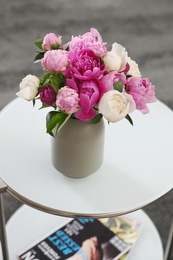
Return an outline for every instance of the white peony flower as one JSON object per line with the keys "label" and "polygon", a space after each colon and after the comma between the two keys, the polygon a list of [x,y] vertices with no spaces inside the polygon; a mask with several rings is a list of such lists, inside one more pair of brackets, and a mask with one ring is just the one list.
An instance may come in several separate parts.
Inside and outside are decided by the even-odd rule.
{"label": "white peony flower", "polygon": [[24,78],[22,80],[19,86],[20,90],[20,91],[16,93],[16,95],[25,99],[29,101],[33,100],[36,96],[38,92],[38,89],[40,82],[39,78],[33,75],[29,75],[31,74],[28,75]]}
{"label": "white peony flower", "polygon": [[141,77],[141,74],[138,67],[138,64],[133,60],[129,57],[128,56],[127,61],[130,67],[129,72],[128,70],[127,75],[133,75],[131,76]]}
{"label": "white peony flower", "polygon": [[108,121],[114,123],[119,121],[123,119],[127,116],[127,114],[131,113],[135,110],[136,106],[132,96],[126,93],[120,93],[119,91],[115,90],[111,90],[105,93],[104,93],[98,105],[98,108],[99,110]]}
{"label": "white peony flower", "polygon": [[105,63],[108,70],[112,71],[114,70],[120,72],[124,70],[127,62],[127,57],[128,57],[126,49],[121,45],[117,43],[114,43],[112,46],[112,50],[105,55],[103,59],[103,60]]}
{"label": "white peony flower", "polygon": [[121,64],[121,60],[120,56],[119,56],[113,51],[108,52],[104,57],[103,60],[106,65],[106,68],[110,71],[120,71]]}

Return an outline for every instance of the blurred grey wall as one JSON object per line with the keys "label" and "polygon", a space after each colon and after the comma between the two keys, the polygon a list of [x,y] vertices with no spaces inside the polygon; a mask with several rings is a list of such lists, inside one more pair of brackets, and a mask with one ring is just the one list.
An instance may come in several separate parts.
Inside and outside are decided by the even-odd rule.
{"label": "blurred grey wall", "polygon": [[72,34],[75,35],[81,34],[87,31],[92,27],[97,28],[100,32],[109,49],[111,48],[111,44],[116,41],[126,47],[130,57],[138,62],[143,77],[149,77],[152,82],[156,87],[157,98],[165,102],[173,108],[173,86],[172,88],[173,74],[173,1],[169,0],[101,0],[97,1],[73,0],[48,0],[50,1],[34,0],[0,0],[0,77],[1,81],[0,88],[0,109],[12,99],[15,98],[15,94],[18,89],[18,85],[24,73],[31,73],[42,74],[41,66],[32,63],[37,48],[33,45],[35,40],[44,37],[45,33],[54,32],[63,36],[63,42],[70,40]]}

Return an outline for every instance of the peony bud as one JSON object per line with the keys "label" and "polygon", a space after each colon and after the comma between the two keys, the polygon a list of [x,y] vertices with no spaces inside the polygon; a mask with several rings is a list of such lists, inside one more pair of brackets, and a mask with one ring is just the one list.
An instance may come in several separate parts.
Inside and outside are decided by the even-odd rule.
{"label": "peony bud", "polygon": [[56,95],[57,95],[52,86],[53,85],[49,85],[45,86],[41,89],[40,94],[40,100],[45,104],[49,106],[52,106],[53,104],[56,100]]}
{"label": "peony bud", "polygon": [[46,35],[43,40],[42,46],[43,50],[47,51],[48,50],[57,49],[62,43],[61,36],[57,36],[53,33],[50,33]]}
{"label": "peony bud", "polygon": [[20,91],[16,93],[16,95],[25,99],[29,101],[33,100],[36,96],[38,92],[38,89],[40,82],[39,78],[33,75],[27,75],[26,77],[22,79],[22,81],[19,86],[20,87]]}

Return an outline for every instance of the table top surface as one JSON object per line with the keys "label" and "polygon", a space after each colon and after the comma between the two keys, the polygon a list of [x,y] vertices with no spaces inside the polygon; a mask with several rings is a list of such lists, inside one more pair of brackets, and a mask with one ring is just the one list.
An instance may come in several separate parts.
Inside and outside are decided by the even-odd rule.
{"label": "table top surface", "polygon": [[32,108],[32,104],[21,99],[17,98],[6,106],[1,112],[0,117],[1,130],[0,141],[1,145],[0,168],[0,177],[7,185],[7,191],[14,196],[23,202],[31,206],[50,213],[62,216],[73,217],[81,216],[100,217],[112,216],[124,214],[136,210],[145,206],[167,193],[173,186],[173,165],[172,161],[173,133],[173,113],[169,108],[159,101],[150,105],[150,113],[146,115],[142,115],[139,111],[135,111],[132,115],[134,123],[133,127],[125,120],[109,125],[105,122],[106,128],[104,159],[103,165],[97,172],[83,179],[74,179],[66,177],[59,172],[55,170],[51,163],[50,154],[50,136],[45,133],[45,119],[48,109],[38,111],[37,107]]}

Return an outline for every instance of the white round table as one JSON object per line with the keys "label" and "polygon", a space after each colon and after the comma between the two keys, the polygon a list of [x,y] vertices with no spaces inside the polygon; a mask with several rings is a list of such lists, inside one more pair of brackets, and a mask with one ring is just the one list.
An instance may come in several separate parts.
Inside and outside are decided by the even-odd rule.
{"label": "white round table", "polygon": [[[59,217],[38,211],[27,206],[23,206],[17,210],[7,223],[7,233],[9,248],[9,260],[17,260],[17,255],[22,252],[26,249],[32,244],[44,237],[61,224],[66,221],[67,218]],[[128,260],[144,260],[148,259],[157,260],[163,260],[163,250],[161,241],[158,233],[155,227],[152,222],[149,218],[141,209],[128,215],[143,223],[143,227],[141,232],[134,246],[129,254]],[[0,253],[0,259],[2,259],[1,251]]]}
{"label": "white round table", "polygon": [[45,119],[48,110],[45,109],[38,111],[37,107],[32,108],[32,104],[21,99],[15,99],[2,110],[0,115],[1,129],[0,141],[1,145],[0,170],[0,176],[7,186],[7,191],[15,197],[25,203],[40,210],[61,216],[72,217],[80,216],[91,217],[101,217],[125,214],[143,207],[157,199],[169,191],[173,186],[173,169],[172,158],[173,136],[173,113],[169,108],[159,101],[150,105],[150,113],[146,115],[142,115],[139,111],[134,112],[132,116],[134,123],[133,127],[125,119],[115,124],[108,125],[106,121],[105,153],[103,166],[97,172],[83,179],[73,179],[66,177],[55,170],[51,163],[50,156],[50,136],[46,134]]}

